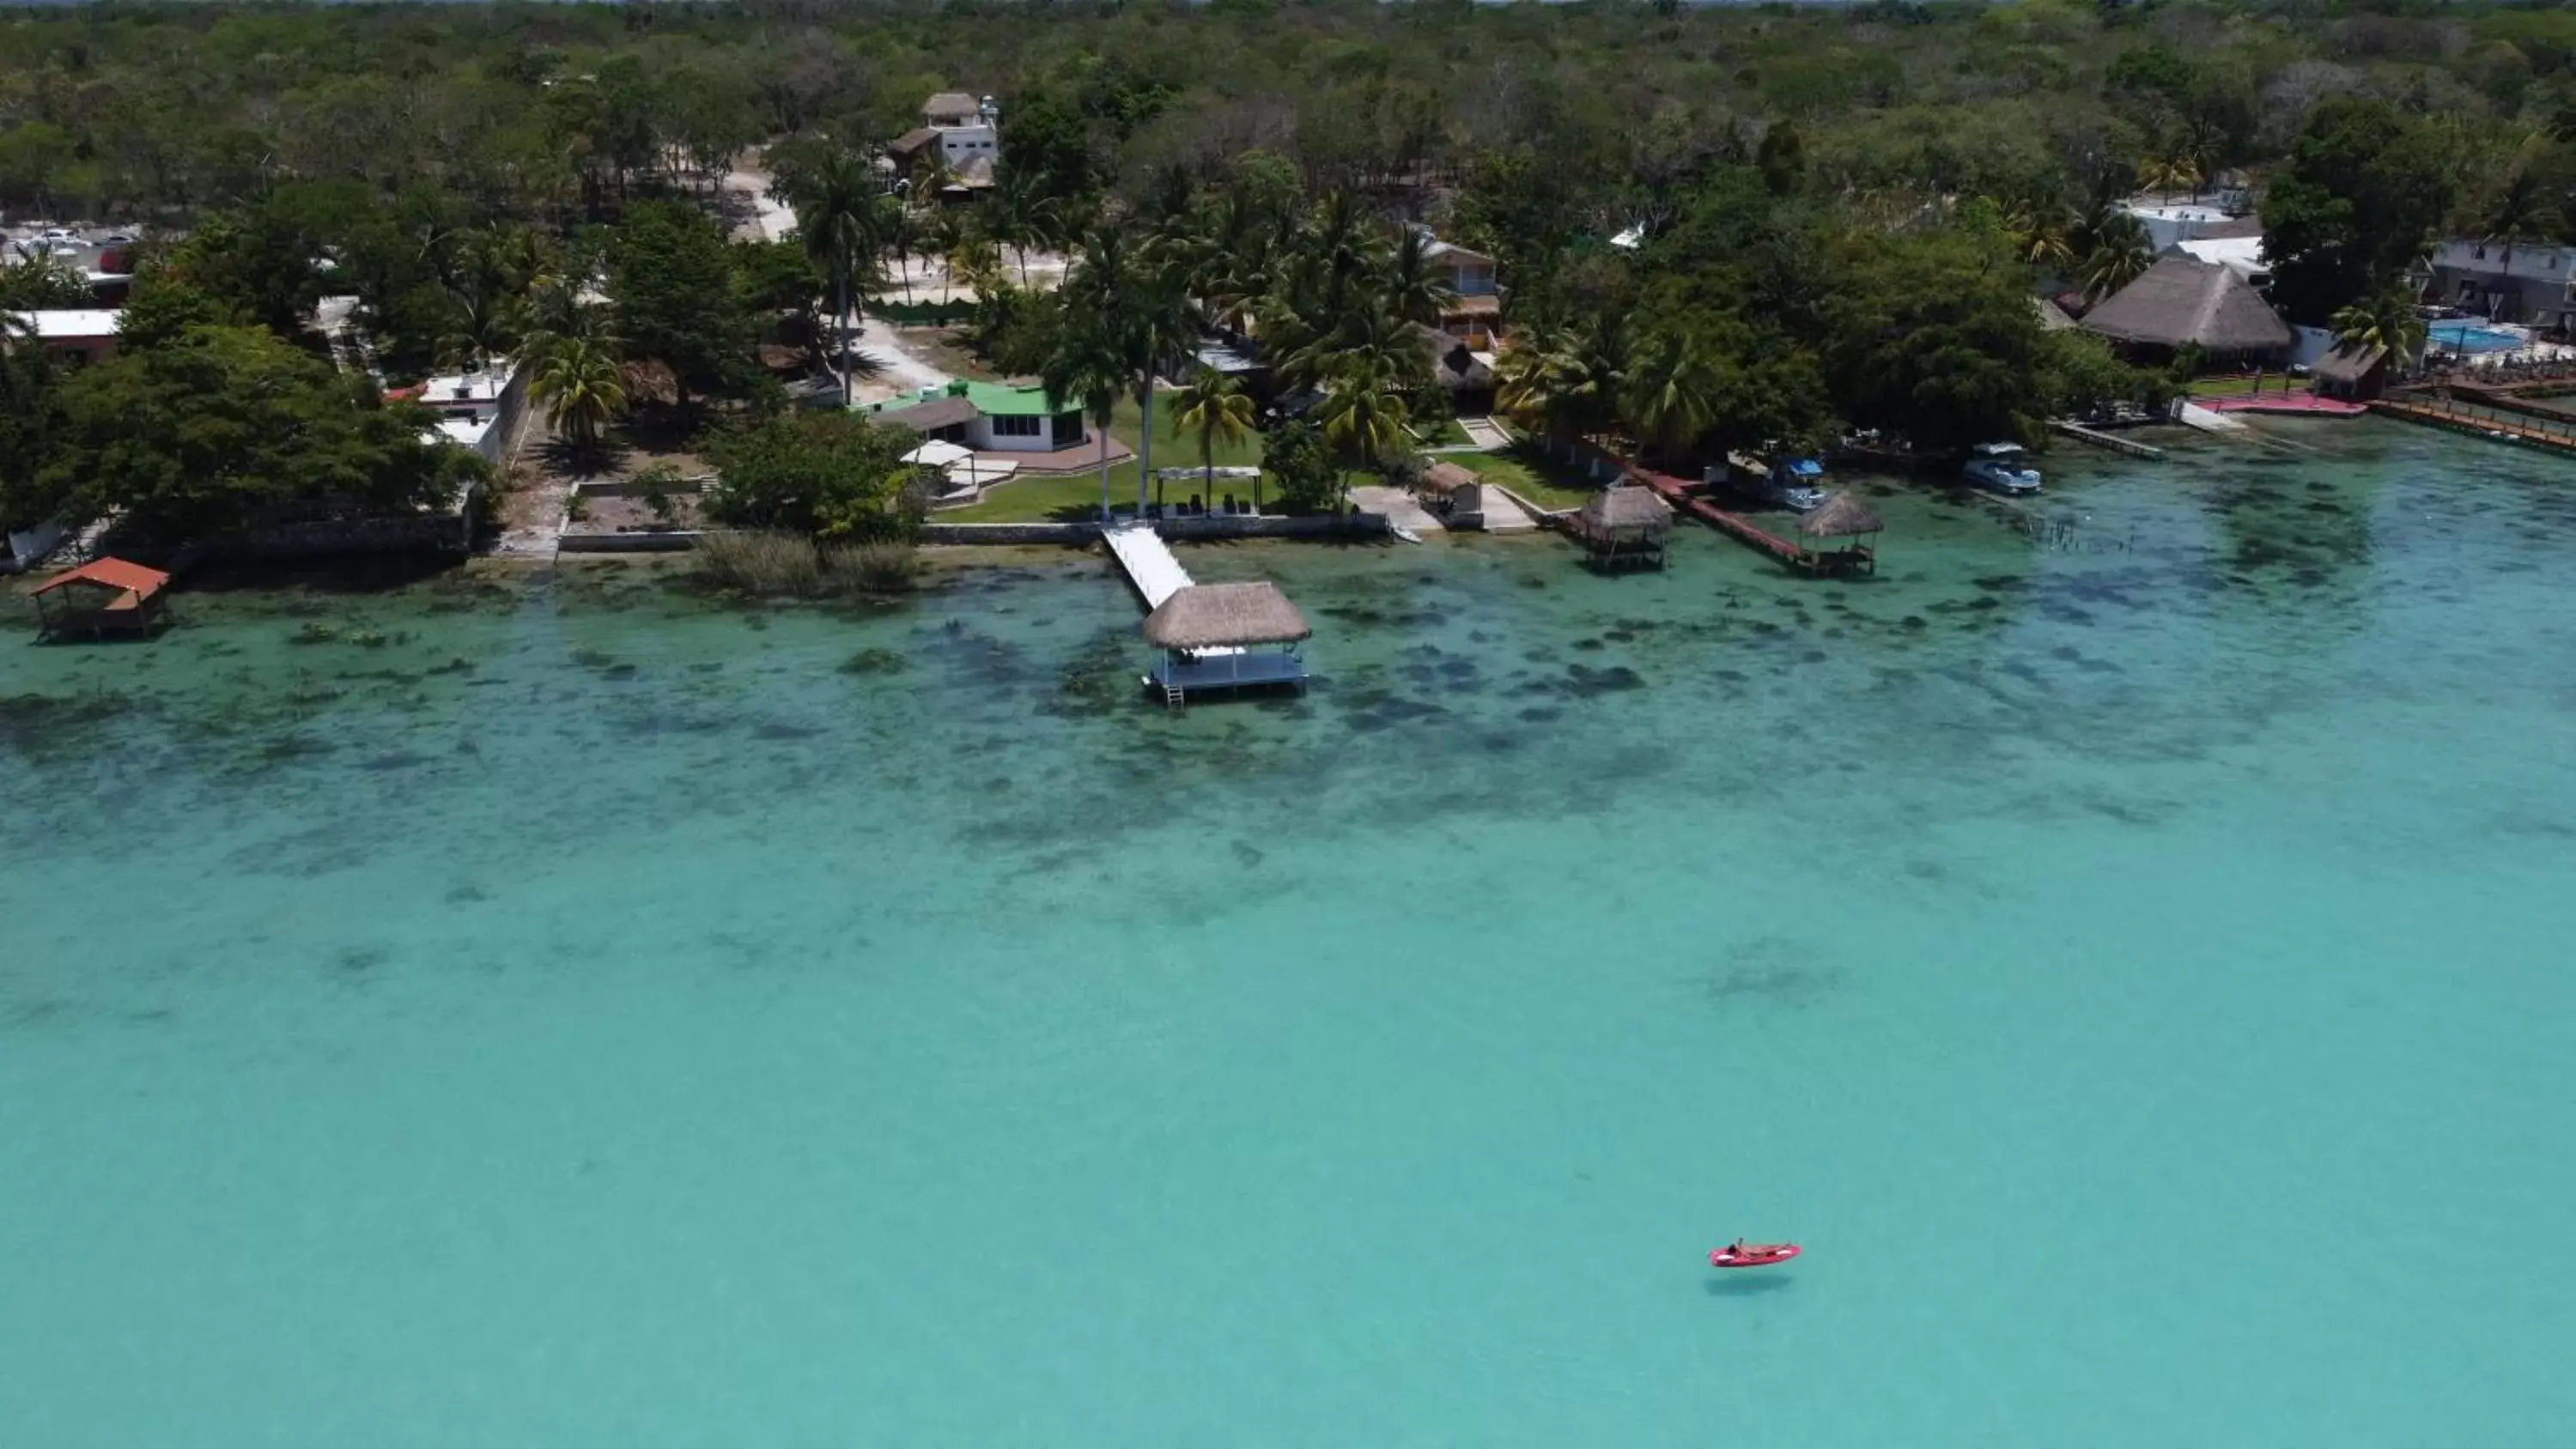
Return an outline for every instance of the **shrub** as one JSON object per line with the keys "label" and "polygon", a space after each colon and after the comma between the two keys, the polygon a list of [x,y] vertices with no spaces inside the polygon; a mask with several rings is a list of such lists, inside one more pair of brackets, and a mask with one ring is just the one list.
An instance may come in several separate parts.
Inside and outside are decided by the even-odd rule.
{"label": "shrub", "polygon": [[675,504],[671,492],[683,483],[682,473],[675,464],[665,461],[655,463],[637,472],[630,481],[638,497],[659,523],[669,524],[675,516]]}
{"label": "shrub", "polygon": [[715,586],[758,596],[817,597],[825,591],[821,554],[809,539],[790,533],[769,531],[711,533],[700,540],[694,559],[698,573]]}
{"label": "shrub", "polygon": [[878,543],[828,546],[823,552],[824,567],[834,578],[868,593],[894,593],[912,589],[921,570],[918,549],[906,543]]}

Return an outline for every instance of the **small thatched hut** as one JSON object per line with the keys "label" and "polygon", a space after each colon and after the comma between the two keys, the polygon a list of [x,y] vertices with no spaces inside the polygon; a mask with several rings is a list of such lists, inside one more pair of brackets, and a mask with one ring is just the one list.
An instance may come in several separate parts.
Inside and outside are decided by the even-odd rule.
{"label": "small thatched hut", "polygon": [[2376,347],[2358,349],[2346,346],[2339,346],[2316,361],[2314,368],[2315,391],[2322,396],[2353,402],[2365,402],[2379,396],[2386,381],[2388,357],[2386,350]]}
{"label": "small thatched hut", "polygon": [[[1820,573],[1875,572],[1875,537],[1884,530],[1883,518],[1849,492],[1838,492],[1814,509],[1798,517],[1795,525],[1799,546],[1810,569]],[[1828,540],[1846,540],[1841,544],[1828,546]]]}
{"label": "small thatched hut", "polygon": [[1483,482],[1477,474],[1455,463],[1443,460],[1430,463],[1417,483],[1418,491],[1433,499],[1446,525],[1454,529],[1476,529],[1484,526]]}
{"label": "small thatched hut", "polygon": [[1645,486],[1623,484],[1596,493],[1568,521],[1569,532],[1584,544],[1593,565],[1606,570],[1634,567],[1664,568],[1672,510],[1660,495]]}
{"label": "small thatched hut", "polygon": [[1307,673],[1296,646],[1312,634],[1299,609],[1271,582],[1254,582],[1194,585],[1180,589],[1152,611],[1144,625],[1145,636],[1162,654],[1146,682],[1162,690],[1168,703],[1178,705],[1187,694],[1280,685],[1302,687]]}
{"label": "small thatched hut", "polygon": [[2174,252],[2158,260],[2145,273],[2086,313],[2078,325],[2129,350],[2163,357],[2196,346],[2213,361],[2252,363],[2283,362],[2296,344],[2296,333],[2248,283],[2230,267]]}

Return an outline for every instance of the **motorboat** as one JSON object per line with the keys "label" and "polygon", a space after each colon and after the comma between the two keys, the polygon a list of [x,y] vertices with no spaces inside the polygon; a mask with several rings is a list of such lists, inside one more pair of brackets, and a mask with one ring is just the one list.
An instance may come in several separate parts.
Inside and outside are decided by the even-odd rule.
{"label": "motorboat", "polygon": [[1771,502],[1801,513],[1808,512],[1822,505],[1828,496],[1822,485],[1825,474],[1821,461],[1810,457],[1780,457],[1773,461],[1766,477],[1765,493]]}
{"label": "motorboat", "polygon": [[2008,495],[2037,494],[2043,490],[2042,474],[2028,462],[2028,455],[2020,445],[2012,443],[1986,443],[1974,446],[1964,469],[1965,476],[1972,483]]}

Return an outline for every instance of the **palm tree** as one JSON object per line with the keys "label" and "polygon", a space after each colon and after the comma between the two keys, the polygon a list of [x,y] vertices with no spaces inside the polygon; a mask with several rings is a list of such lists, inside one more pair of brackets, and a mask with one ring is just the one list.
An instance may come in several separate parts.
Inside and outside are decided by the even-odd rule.
{"label": "palm tree", "polygon": [[[1373,371],[1356,369],[1336,379],[1332,389],[1319,406],[1317,415],[1325,441],[1362,468],[1373,468],[1408,437],[1410,415],[1404,398],[1391,379]],[[1342,475],[1342,497],[1347,501],[1348,469]]]}
{"label": "palm tree", "polygon": [[[1204,365],[1190,384],[1179,391],[1173,400],[1176,431],[1196,438],[1201,450],[1205,496],[1213,497],[1213,451],[1218,444],[1237,445],[1251,435],[1255,408],[1236,380]],[[1259,512],[1259,484],[1256,470],[1254,488],[1255,513]]]}
{"label": "palm tree", "polygon": [[2014,210],[2007,218],[2006,229],[2013,239],[2017,257],[2027,265],[2051,270],[2069,265],[2075,259],[2068,218],[2063,208],[2046,203],[2028,203]]}
{"label": "palm tree", "polygon": [[1171,248],[1161,241],[1141,247],[1118,228],[1106,225],[1096,228],[1062,289],[1068,316],[1080,319],[1074,326],[1096,326],[1126,360],[1140,408],[1138,504],[1141,513],[1146,504],[1145,481],[1152,471],[1151,452],[1154,435],[1154,380],[1160,361],[1196,339],[1198,331]]}
{"label": "palm tree", "polygon": [[2154,261],[2150,241],[2141,222],[2123,212],[2107,212],[2095,222],[2093,242],[2081,265],[2082,292],[2089,305],[2121,289],[2149,269]]}
{"label": "palm tree", "polygon": [[2380,349],[2397,365],[2409,364],[2425,341],[2428,326],[2410,299],[2399,291],[2390,290],[2354,302],[2336,312],[2330,320],[2340,349],[2358,352]]}
{"label": "palm tree", "polygon": [[1437,325],[1443,313],[1456,304],[1459,295],[1445,272],[1430,259],[1428,233],[1408,227],[1380,269],[1376,281],[1382,305],[1404,320],[1427,326]]}
{"label": "palm tree", "polygon": [[1650,335],[1637,353],[1620,397],[1621,415],[1641,440],[1666,457],[1690,447],[1716,423],[1716,399],[1722,383],[1717,366],[1696,337],[1676,330]]}
{"label": "palm tree", "polygon": [[1096,314],[1070,312],[1040,375],[1052,407],[1064,400],[1078,400],[1089,417],[1100,444],[1101,520],[1105,525],[1111,518],[1109,428],[1117,402],[1131,377],[1125,355]]}
{"label": "palm tree", "polygon": [[2153,154],[2141,159],[2138,171],[2139,186],[2144,190],[2162,193],[2189,191],[2195,196],[2203,179],[2201,170],[2185,145],[2177,145],[2160,154]]}
{"label": "palm tree", "polygon": [[583,450],[596,448],[607,425],[625,410],[628,401],[622,371],[615,356],[604,343],[587,337],[568,337],[552,345],[538,362],[529,384],[530,394],[542,408],[551,427]]}
{"label": "palm tree", "polygon": [[844,406],[851,402],[852,390],[843,338],[850,321],[852,274],[863,258],[874,260],[891,226],[870,164],[854,150],[836,145],[787,169],[777,179],[773,190],[796,214],[798,232],[810,257],[829,268],[835,284],[835,310],[832,324],[834,363],[841,377]]}

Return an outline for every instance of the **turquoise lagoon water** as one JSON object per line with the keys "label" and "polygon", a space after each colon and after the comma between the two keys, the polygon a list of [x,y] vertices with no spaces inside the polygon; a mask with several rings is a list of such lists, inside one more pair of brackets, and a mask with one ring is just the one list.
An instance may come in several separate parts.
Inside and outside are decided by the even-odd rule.
{"label": "turquoise lagoon water", "polygon": [[[1550,541],[1193,552],[1203,577],[1275,575],[1312,614],[1324,684],[1303,702],[1162,712],[1135,699],[1135,609],[1097,560],[1041,553],[955,574],[900,610],[727,612],[638,567],[442,578],[390,593],[189,594],[184,626],[154,646],[0,652],[6,951],[0,962],[0,1440],[15,1445],[2394,1445],[2550,1443],[2575,1411],[2568,937],[2576,924],[2576,467],[2376,422],[2272,428],[2267,447],[2192,450],[2165,468],[2061,454],[2036,538],[2000,503],[1891,492],[1887,574],[1856,586],[1793,583],[1709,534],[1684,533],[1667,575],[1598,580]],[[1789,1269],[1715,1274],[1705,1252],[1738,1234],[1807,1244]]]}

